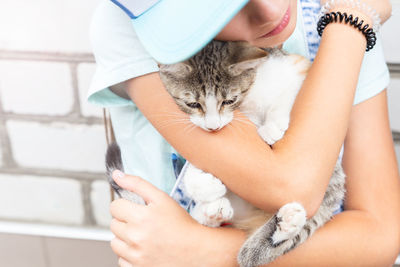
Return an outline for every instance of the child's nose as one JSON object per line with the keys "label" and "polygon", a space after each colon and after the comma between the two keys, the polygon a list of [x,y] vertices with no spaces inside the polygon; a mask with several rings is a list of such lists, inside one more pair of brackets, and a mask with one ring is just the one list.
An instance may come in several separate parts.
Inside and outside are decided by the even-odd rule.
{"label": "child's nose", "polygon": [[251,0],[248,5],[249,5],[249,9],[250,15],[249,17],[252,23],[258,25],[262,25],[270,23],[275,23],[279,21],[283,16],[288,8],[289,2],[288,0]]}

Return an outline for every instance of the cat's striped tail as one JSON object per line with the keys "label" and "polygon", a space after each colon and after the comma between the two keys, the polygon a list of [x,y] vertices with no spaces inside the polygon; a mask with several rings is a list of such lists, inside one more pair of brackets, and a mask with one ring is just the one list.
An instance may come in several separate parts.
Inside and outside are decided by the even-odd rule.
{"label": "cat's striped tail", "polygon": [[106,172],[108,181],[113,189],[117,193],[119,197],[122,197],[120,192],[118,192],[122,189],[116,184],[112,177],[113,170],[117,170],[124,171],[122,163],[121,152],[120,148],[118,144],[114,142],[109,145],[107,149],[106,156]]}
{"label": "cat's striped tail", "polygon": [[108,181],[114,190],[120,198],[123,198],[139,204],[145,204],[144,200],[141,197],[134,193],[126,190],[122,188],[113,180],[112,175],[113,171],[116,170],[124,171],[122,160],[121,152],[120,148],[118,144],[114,142],[108,146],[106,154],[106,172]]}

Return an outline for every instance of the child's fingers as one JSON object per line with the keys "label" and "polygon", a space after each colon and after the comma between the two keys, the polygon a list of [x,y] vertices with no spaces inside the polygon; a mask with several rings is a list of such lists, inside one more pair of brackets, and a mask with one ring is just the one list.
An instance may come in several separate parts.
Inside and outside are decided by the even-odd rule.
{"label": "child's fingers", "polygon": [[116,255],[120,257],[124,258],[130,261],[133,261],[130,248],[128,244],[127,244],[118,238],[116,237],[110,242],[111,248]]}
{"label": "child's fingers", "polygon": [[133,265],[121,257],[120,257],[118,262],[119,266],[120,267],[133,267]]}
{"label": "child's fingers", "polygon": [[136,237],[135,235],[135,231],[132,230],[132,228],[129,228],[127,223],[122,222],[116,219],[112,219],[111,223],[110,224],[110,229],[115,236],[116,237],[121,240],[127,244],[131,247],[136,247],[137,245]]}
{"label": "child's fingers", "polygon": [[132,245],[127,242],[126,237],[127,228],[126,225],[128,225],[124,222],[119,221],[119,220],[114,218],[114,219],[111,220],[110,227],[111,232],[119,239],[129,245]]}
{"label": "child's fingers", "polygon": [[128,175],[116,169],[112,174],[113,179],[118,185],[127,190],[135,193],[142,197],[146,203],[163,201],[167,195],[162,191],[157,188],[150,183],[143,179],[137,176]]}
{"label": "child's fingers", "polygon": [[136,204],[128,200],[122,199],[118,199],[113,201],[110,205],[110,212],[112,216],[120,221],[125,222],[136,222],[143,213],[144,215],[145,209],[146,207],[142,205],[138,204]]}

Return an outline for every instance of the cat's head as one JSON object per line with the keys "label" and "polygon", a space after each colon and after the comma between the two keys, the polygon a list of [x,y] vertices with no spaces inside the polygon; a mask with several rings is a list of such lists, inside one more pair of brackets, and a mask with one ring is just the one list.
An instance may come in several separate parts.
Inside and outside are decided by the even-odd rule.
{"label": "cat's head", "polygon": [[239,107],[255,79],[256,71],[256,67],[264,60],[267,55],[266,51],[243,42],[231,42],[211,41],[203,50],[187,61],[175,64],[167,65],[160,65],[160,76],[166,88],[182,111],[190,115],[190,120],[198,126],[207,131],[214,131],[220,129],[233,120],[233,111]]}

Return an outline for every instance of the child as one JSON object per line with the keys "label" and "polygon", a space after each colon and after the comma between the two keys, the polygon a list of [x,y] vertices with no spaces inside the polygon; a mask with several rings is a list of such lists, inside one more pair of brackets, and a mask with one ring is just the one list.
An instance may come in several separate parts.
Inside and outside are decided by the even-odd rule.
{"label": "child", "polygon": [[[190,35],[195,41],[188,45],[193,51],[187,51],[174,42],[180,36],[167,36],[174,33],[167,18],[179,18],[183,29],[195,30],[188,19],[196,21],[211,14],[207,26],[214,25],[213,32],[224,26],[215,38],[222,40],[244,40],[261,47],[268,47],[283,44],[284,49],[313,58],[315,44],[304,36],[313,32],[306,27],[312,16],[309,12],[320,1],[268,0],[234,1],[225,2],[244,6],[237,14],[232,10],[210,8],[216,6],[210,1],[197,2],[204,10],[188,8],[186,3],[159,14],[166,14],[166,18],[159,18],[159,29],[142,22],[134,22],[134,31],[128,17],[116,6],[109,2],[102,3],[96,12],[92,27],[92,40],[98,68],[93,82],[89,100],[109,107],[117,140],[121,147],[125,171],[149,180],[155,187],[138,177],[115,173],[116,183],[143,196],[148,206],[137,206],[122,200],[113,201],[111,211],[114,218],[110,227],[116,236],[111,246],[119,257],[121,266],[236,266],[236,254],[245,237],[239,230],[222,228],[212,229],[199,225],[161,190],[169,192],[175,181],[170,155],[177,151],[195,165],[219,178],[233,191],[256,206],[272,212],[290,201],[299,201],[306,208],[308,216],[312,216],[320,204],[343,141],[344,145],[343,163],[347,177],[347,190],[345,210],[317,232],[303,245],[274,262],[271,266],[376,266],[391,265],[399,249],[400,223],[400,195],[398,175],[386,110],[386,94],[384,90],[388,83],[388,75],[379,43],[366,55],[360,72],[367,40],[358,29],[339,23],[330,23],[323,32],[318,54],[293,108],[291,123],[285,137],[271,148],[261,141],[254,128],[246,124],[239,124],[240,130],[228,127],[211,134],[196,128],[187,135],[181,124],[163,125],[171,118],[164,114],[182,114],[163,87],[158,75],[157,64],[143,47],[141,43],[159,60],[181,60],[198,50],[213,33],[209,32]],[[332,5],[331,10],[345,12],[359,17],[372,24],[374,19],[358,7]],[[378,11],[384,21],[390,10],[387,1],[371,0],[367,3]],[[153,11],[174,1],[162,0],[155,8],[148,11],[145,18],[151,16]],[[224,20],[214,19],[216,11]],[[140,36],[142,43],[138,40],[135,30]],[[158,47],[156,40],[162,38]]]}

